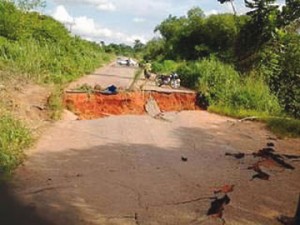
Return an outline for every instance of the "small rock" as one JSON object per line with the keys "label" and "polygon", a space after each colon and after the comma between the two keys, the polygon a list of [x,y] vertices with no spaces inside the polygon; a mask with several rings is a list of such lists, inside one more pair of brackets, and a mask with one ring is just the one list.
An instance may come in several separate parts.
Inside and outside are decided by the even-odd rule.
{"label": "small rock", "polygon": [[188,158],[183,156],[182,155],[181,160],[185,162],[188,161]]}

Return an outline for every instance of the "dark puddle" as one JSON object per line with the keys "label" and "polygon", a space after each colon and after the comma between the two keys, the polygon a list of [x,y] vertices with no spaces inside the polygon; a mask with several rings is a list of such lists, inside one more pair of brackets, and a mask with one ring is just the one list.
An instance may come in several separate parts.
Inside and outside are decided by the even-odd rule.
{"label": "dark puddle", "polygon": [[269,180],[270,176],[268,173],[262,170],[262,167],[271,168],[275,167],[283,169],[293,170],[296,168],[290,162],[294,162],[298,159],[300,159],[300,156],[296,155],[280,154],[276,153],[275,148],[275,144],[272,142],[267,142],[266,147],[261,149],[256,152],[254,152],[251,154],[247,154],[239,152],[237,153],[225,153],[225,156],[229,156],[234,157],[234,158],[239,160],[244,158],[247,157],[259,158],[258,161],[253,164],[246,169],[252,170],[256,172],[252,177],[251,180],[255,179],[268,180]]}
{"label": "dark puddle", "polygon": [[223,215],[224,207],[230,203],[230,199],[226,193],[222,198],[216,198],[212,203],[211,201],[211,205],[207,213],[208,216],[212,216],[218,218],[222,220],[223,224],[227,223],[226,222],[223,217]]}
{"label": "dark puddle", "polygon": [[210,207],[207,212],[207,216],[211,216],[220,219],[224,225],[226,223],[225,219],[223,217],[223,213],[225,209],[225,206],[229,204],[231,200],[228,195],[228,193],[232,192],[234,189],[234,185],[229,185],[227,184],[223,186],[215,189],[214,192],[215,196],[212,201]]}

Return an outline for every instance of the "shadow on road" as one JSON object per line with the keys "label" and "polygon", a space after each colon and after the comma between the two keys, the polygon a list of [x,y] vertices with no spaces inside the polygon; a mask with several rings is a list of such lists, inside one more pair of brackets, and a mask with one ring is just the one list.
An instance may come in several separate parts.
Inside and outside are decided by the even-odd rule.
{"label": "shadow on road", "polygon": [[36,213],[35,208],[34,206],[26,205],[22,204],[11,192],[9,187],[5,184],[0,184],[0,224],[3,225],[52,225],[54,224],[41,217]]}
{"label": "shadow on road", "polygon": [[[42,151],[33,156],[41,165],[36,165],[37,178],[25,182],[24,190],[31,190],[26,194],[31,196],[31,203],[38,205],[25,205],[15,198],[8,186],[2,186],[0,190],[0,225],[60,225],[111,224],[115,225],[130,224],[176,224],[187,225],[194,221],[205,218],[211,203],[206,197],[211,197],[214,185],[237,184],[236,191],[231,194],[232,204],[227,205],[224,213],[229,224],[249,224],[254,221],[264,225],[277,224],[275,220],[268,216],[268,212],[279,211],[285,208],[295,209],[288,204],[294,200],[292,194],[297,184],[297,174],[291,174],[286,178],[281,176],[279,181],[275,179],[268,183],[264,181],[249,184],[248,171],[242,169],[242,164],[237,168],[235,162],[226,158],[224,149],[236,150],[222,135],[214,135],[216,127],[210,130],[198,128],[179,127],[174,132],[172,137],[180,141],[179,146],[158,146],[154,144],[121,143],[107,138],[107,144],[92,146],[85,149],[76,149],[72,148],[59,152],[52,152]],[[56,168],[59,172],[51,172],[43,167]],[[18,175],[22,181],[23,176],[21,168]],[[192,201],[205,196],[206,200]],[[95,131],[92,135],[100,139]],[[46,179],[51,179],[51,183],[46,183]],[[39,217],[38,212],[46,217]],[[53,188],[42,188],[48,185]],[[270,189],[270,185],[277,188]],[[268,193],[261,196],[261,192]]]}

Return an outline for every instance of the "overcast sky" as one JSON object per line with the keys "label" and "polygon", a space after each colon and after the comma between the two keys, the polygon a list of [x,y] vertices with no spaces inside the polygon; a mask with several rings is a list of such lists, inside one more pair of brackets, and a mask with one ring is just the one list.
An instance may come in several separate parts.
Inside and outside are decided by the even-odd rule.
{"label": "overcast sky", "polygon": [[[67,24],[72,22],[72,33],[79,35],[88,40],[92,40],[98,42],[103,41],[106,43],[120,43],[133,44],[134,40],[138,39],[145,42],[155,36],[153,32],[154,28],[164,19],[169,15],[180,16],[186,15],[186,12],[193,7],[198,6],[208,15],[223,12],[233,12],[229,3],[221,4],[216,0],[146,0],[59,0],[47,0],[47,6],[44,13],[52,16],[56,19]],[[239,13],[245,13],[244,0],[235,0],[234,3]]]}

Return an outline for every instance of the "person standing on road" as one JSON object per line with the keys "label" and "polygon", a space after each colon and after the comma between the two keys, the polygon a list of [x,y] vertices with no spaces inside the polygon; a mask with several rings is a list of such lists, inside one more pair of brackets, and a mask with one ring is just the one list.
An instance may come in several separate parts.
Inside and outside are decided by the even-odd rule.
{"label": "person standing on road", "polygon": [[149,79],[151,77],[151,73],[150,73],[152,68],[150,67],[152,66],[151,63],[150,63],[147,61],[144,67],[144,75],[146,79]]}

